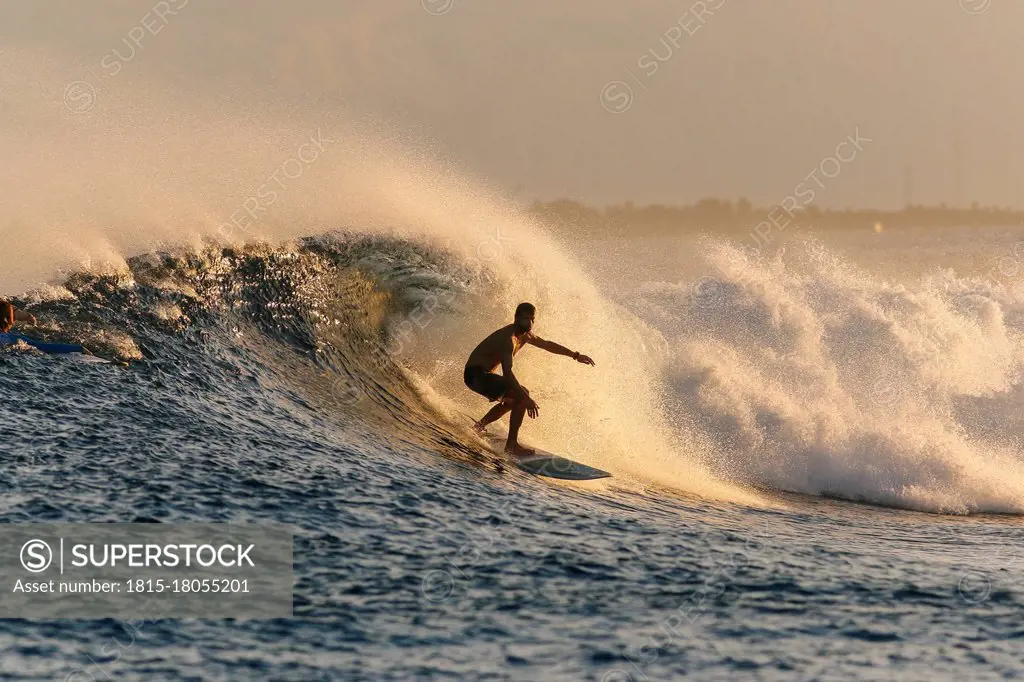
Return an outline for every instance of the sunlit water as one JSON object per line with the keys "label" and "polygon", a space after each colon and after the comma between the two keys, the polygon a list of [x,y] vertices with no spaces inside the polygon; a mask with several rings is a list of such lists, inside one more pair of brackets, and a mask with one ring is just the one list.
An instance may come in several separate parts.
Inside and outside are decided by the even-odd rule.
{"label": "sunlit water", "polygon": [[[604,297],[601,320],[543,303],[560,293],[586,305],[591,285],[548,293],[544,270],[531,274],[542,334],[593,354],[603,375],[529,351],[518,359],[543,415],[523,428],[525,437],[616,473],[610,482],[568,486],[509,469],[468,432],[460,412],[481,413],[488,405],[461,387],[461,361],[481,332],[506,316],[503,274],[441,248],[407,240],[341,235],[268,249],[141,257],[117,277],[78,273],[62,291],[23,299],[51,328],[133,362],[129,368],[85,365],[17,350],[0,353],[2,521],[284,522],[296,529],[294,618],[274,621],[5,621],[0,627],[3,677],[18,680],[589,680],[766,679],[875,680],[998,679],[1019,675],[1022,622],[1019,434],[1019,324],[1014,277],[978,273],[1017,237],[1006,229],[969,265],[950,256],[979,241],[973,233],[950,231],[939,242],[894,236],[885,253],[919,255],[904,271],[876,262],[871,241],[824,234],[817,245],[789,243],[781,260],[686,236],[619,244],[614,268],[589,251],[582,265]],[[626,379],[609,379],[617,352],[645,363]],[[428,324],[401,327],[430,301]],[[621,395],[602,403],[601,382]]]}

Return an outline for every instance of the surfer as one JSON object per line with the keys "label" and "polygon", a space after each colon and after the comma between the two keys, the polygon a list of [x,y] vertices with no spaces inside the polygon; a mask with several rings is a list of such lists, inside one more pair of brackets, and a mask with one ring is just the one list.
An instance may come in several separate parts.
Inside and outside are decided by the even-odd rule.
{"label": "surfer", "polygon": [[[536,307],[529,303],[521,303],[516,307],[514,322],[493,332],[473,350],[465,366],[464,381],[470,389],[498,403],[473,426],[480,433],[487,426],[511,411],[508,437],[505,449],[506,453],[522,456],[532,455],[533,451],[518,444],[518,434],[525,414],[535,419],[539,413],[539,406],[530,396],[529,391],[519,383],[512,370],[513,357],[524,345],[529,344],[555,354],[571,357],[582,364],[595,365],[591,358],[553,342],[542,339],[531,332],[535,319]],[[500,364],[502,368],[502,376],[493,372]]]}
{"label": "surfer", "polygon": [[16,322],[24,322],[31,325],[36,325],[36,318],[31,314],[16,308],[8,301],[0,299],[0,333],[6,334],[11,330]]}
{"label": "surfer", "polygon": [[20,342],[32,347],[44,353],[53,354],[79,353],[90,356],[94,355],[91,351],[83,346],[76,344],[49,343],[27,337],[14,330],[14,325],[17,321],[32,325],[37,325],[37,318],[30,313],[16,308],[8,301],[0,299],[0,348]]}

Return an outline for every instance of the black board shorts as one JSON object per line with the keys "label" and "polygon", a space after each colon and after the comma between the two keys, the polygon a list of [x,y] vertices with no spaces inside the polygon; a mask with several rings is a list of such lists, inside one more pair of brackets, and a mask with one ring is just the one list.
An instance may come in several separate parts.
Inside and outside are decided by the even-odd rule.
{"label": "black board shorts", "polygon": [[504,397],[510,388],[510,384],[503,376],[489,372],[480,366],[466,366],[464,373],[464,381],[468,388],[492,401],[496,401]]}

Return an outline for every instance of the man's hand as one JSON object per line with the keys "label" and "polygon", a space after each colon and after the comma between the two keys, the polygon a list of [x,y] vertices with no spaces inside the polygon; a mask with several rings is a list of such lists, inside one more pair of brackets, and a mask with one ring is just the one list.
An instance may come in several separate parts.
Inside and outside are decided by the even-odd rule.
{"label": "man's hand", "polygon": [[585,355],[577,353],[574,357],[575,360],[580,363],[592,366],[596,366],[595,362],[589,357]]}
{"label": "man's hand", "polygon": [[534,419],[539,415],[539,407],[537,403],[531,398],[527,397],[525,402],[528,416]]}

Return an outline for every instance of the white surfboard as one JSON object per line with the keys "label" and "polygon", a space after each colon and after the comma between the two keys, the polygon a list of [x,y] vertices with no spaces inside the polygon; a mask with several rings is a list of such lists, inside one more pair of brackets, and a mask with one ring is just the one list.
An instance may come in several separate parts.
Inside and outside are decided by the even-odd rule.
{"label": "white surfboard", "polygon": [[493,451],[511,461],[520,469],[529,473],[540,476],[564,480],[582,481],[587,480],[594,480],[612,477],[610,473],[528,445],[524,446],[534,450],[534,454],[526,457],[515,457],[504,453],[505,437],[484,432],[483,437],[490,443]]}

